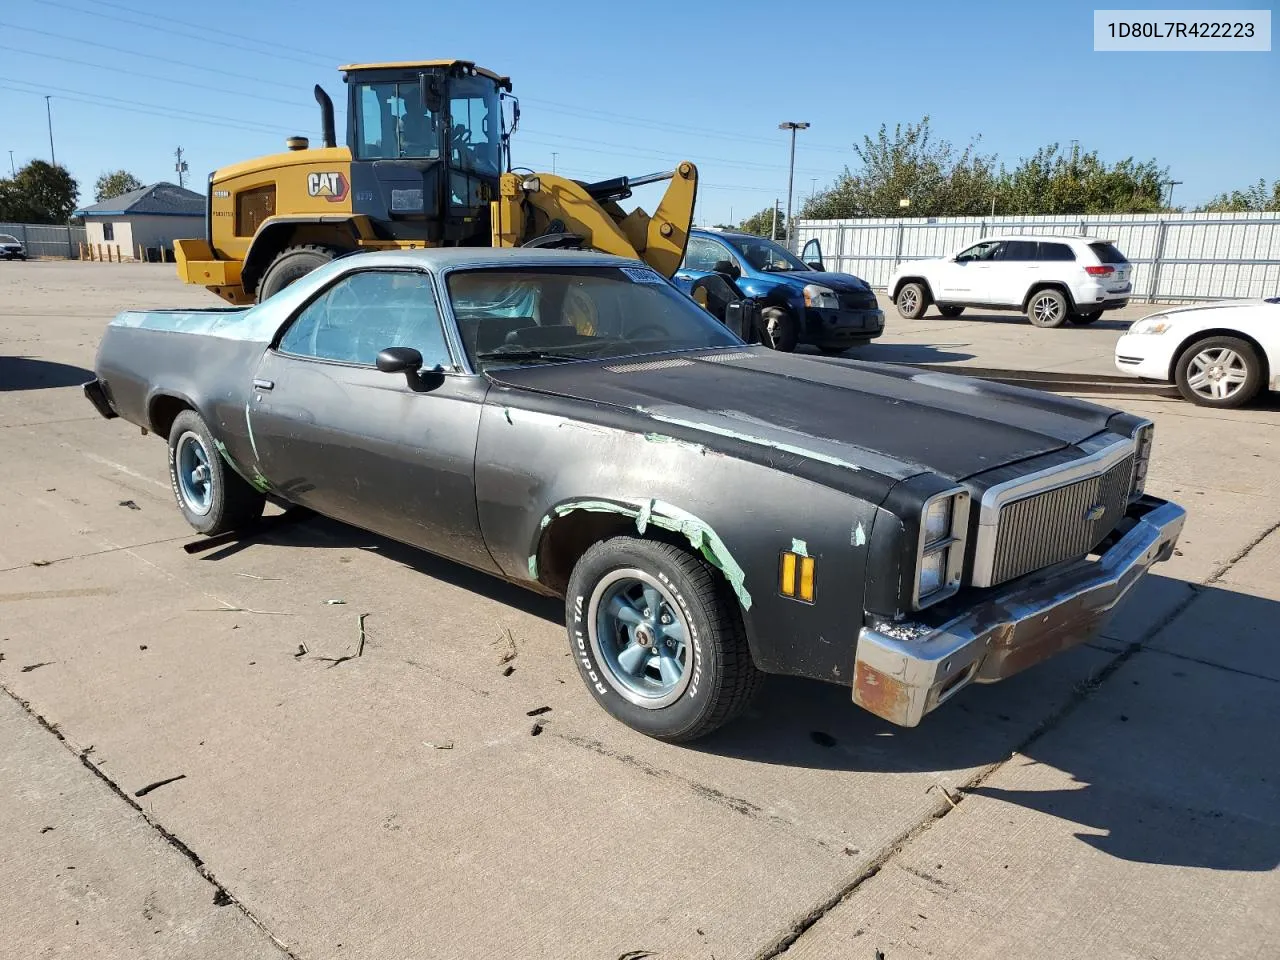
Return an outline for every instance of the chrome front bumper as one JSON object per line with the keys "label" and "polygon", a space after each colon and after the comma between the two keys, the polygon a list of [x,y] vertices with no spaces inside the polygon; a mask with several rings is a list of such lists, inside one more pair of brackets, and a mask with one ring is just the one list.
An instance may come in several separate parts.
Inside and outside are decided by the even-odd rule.
{"label": "chrome front bumper", "polygon": [[856,651],[853,691],[853,702],[898,725],[912,726],[969,682],[995,682],[1095,636],[1108,614],[1154,564],[1169,558],[1181,532],[1186,512],[1176,504],[1146,496],[1130,507],[1120,529],[1128,528],[1097,557],[1031,574],[988,593],[971,609],[938,626],[909,622],[883,623],[861,628]]}

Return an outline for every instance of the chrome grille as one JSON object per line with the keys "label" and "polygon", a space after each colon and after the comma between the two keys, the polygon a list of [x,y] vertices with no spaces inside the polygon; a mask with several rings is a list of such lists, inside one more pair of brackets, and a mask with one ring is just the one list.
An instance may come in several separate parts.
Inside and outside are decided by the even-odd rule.
{"label": "chrome grille", "polygon": [[[1103,473],[1002,505],[998,517],[990,584],[995,585],[1058,562],[1084,556],[1100,543],[1122,518],[1127,505],[1134,461],[1132,454],[1118,461]],[[1101,514],[1090,518],[1101,507]]]}

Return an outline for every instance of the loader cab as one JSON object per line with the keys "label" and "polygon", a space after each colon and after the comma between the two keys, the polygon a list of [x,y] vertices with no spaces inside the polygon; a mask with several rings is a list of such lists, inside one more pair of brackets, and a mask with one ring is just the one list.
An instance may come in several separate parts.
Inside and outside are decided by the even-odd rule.
{"label": "loader cab", "polygon": [[466,61],[428,61],[342,66],[348,90],[347,141],[351,154],[352,212],[369,215],[391,239],[450,245],[488,244],[489,237],[489,201],[496,196],[504,162],[505,135],[501,97],[512,88],[509,80]]}

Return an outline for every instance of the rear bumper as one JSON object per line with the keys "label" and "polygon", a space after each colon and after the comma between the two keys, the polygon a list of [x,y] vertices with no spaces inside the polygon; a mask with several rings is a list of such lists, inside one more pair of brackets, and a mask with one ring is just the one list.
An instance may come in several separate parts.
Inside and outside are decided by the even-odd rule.
{"label": "rear bumper", "polygon": [[82,388],[86,397],[101,416],[107,419],[117,418],[118,414],[111,405],[110,400],[102,382],[98,378],[84,384]]}
{"label": "rear bumper", "polygon": [[1154,564],[1170,557],[1185,521],[1185,511],[1177,504],[1145,496],[1131,507],[1118,529],[1124,531],[1097,557],[1035,573],[994,590],[972,608],[937,626],[915,623],[883,623],[861,629],[856,650],[853,702],[898,725],[912,726],[969,682],[993,683],[1095,636],[1110,612]]}

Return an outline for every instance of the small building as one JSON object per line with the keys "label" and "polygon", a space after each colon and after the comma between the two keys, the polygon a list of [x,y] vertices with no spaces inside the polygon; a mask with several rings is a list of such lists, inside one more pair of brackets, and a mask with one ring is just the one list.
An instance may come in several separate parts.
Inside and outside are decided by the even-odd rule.
{"label": "small building", "polygon": [[205,232],[206,199],[203,195],[167,182],[160,182],[75,211],[75,215],[84,218],[89,256],[95,259],[172,259],[173,240],[203,237]]}

